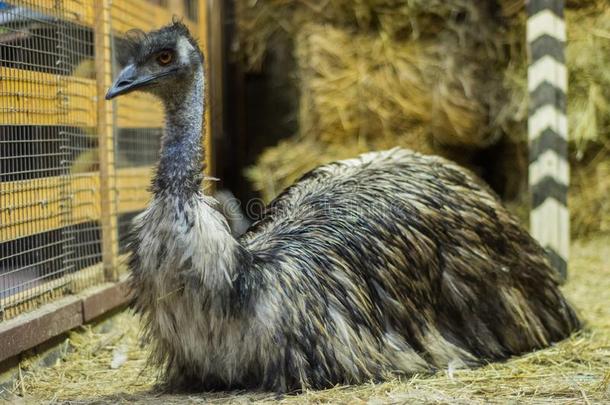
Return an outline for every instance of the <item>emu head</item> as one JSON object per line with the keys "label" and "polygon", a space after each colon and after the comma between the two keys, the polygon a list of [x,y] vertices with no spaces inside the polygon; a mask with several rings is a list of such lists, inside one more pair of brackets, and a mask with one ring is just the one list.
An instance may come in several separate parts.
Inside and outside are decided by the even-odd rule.
{"label": "emu head", "polygon": [[109,100],[117,96],[137,90],[144,91],[157,96],[167,102],[183,94],[192,86],[194,80],[203,80],[203,57],[196,41],[191,35],[187,27],[176,19],[173,23],[158,30],[147,33],[140,31],[129,31],[124,49],[121,50],[124,67],[106,94],[106,99]]}

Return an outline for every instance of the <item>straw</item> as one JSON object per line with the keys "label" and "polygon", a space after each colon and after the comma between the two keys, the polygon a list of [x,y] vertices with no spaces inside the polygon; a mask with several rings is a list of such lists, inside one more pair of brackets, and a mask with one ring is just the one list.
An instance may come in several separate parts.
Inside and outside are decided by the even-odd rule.
{"label": "straw", "polygon": [[[610,401],[610,279],[610,258],[606,253],[610,240],[610,234],[574,243],[570,265],[570,279],[564,290],[586,322],[585,330],[546,349],[476,369],[447,369],[432,375],[416,375],[402,380],[396,379],[380,384],[367,383],[359,386],[339,386],[335,388],[282,397],[277,402],[287,404],[320,403],[388,404],[405,403],[449,403],[453,404],[514,403],[537,404],[600,403]],[[276,403],[276,394],[249,392],[170,395],[160,395],[154,391],[155,370],[145,367],[146,347],[140,347],[138,339],[138,319],[132,313],[124,312],[115,317],[110,328],[88,328],[70,335],[71,352],[54,367],[33,369],[26,362],[22,362],[23,380],[15,386],[14,393],[24,392],[26,402],[38,403],[43,400],[52,403],[71,401],[78,403],[156,403],[160,404],[225,403]],[[113,357],[126,352],[127,360],[117,369],[111,368]]]}

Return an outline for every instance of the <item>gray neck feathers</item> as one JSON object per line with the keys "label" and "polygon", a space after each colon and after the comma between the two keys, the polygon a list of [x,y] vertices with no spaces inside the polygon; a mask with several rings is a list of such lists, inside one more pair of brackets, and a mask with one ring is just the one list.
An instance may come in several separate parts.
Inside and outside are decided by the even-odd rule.
{"label": "gray neck feathers", "polygon": [[179,82],[162,97],[165,109],[166,120],[157,172],[153,182],[153,193],[157,195],[170,193],[177,196],[186,198],[200,192],[200,186],[203,175],[203,144],[202,133],[204,114],[204,79],[203,68],[199,67],[195,72],[192,78]]}
{"label": "gray neck feathers", "polygon": [[[153,182],[153,191],[155,198],[172,202],[177,211],[171,214],[170,219],[178,223],[176,230],[183,224],[188,224],[188,237],[182,241],[180,257],[189,258],[193,270],[184,274],[192,276],[192,282],[204,284],[208,290],[229,293],[234,283],[239,284],[239,269],[252,263],[251,255],[232,236],[224,216],[212,206],[216,200],[202,196],[201,185],[203,174],[203,158],[202,131],[204,115],[204,70],[200,67],[190,80],[177,81],[176,85],[160,96],[165,105],[166,119],[165,131],[163,135],[159,162],[156,175]],[[174,235],[178,240],[185,235]]]}

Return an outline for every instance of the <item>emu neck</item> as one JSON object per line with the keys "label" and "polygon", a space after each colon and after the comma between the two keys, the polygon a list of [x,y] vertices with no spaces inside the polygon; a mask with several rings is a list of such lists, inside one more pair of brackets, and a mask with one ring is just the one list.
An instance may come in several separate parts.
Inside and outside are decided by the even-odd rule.
{"label": "emu neck", "polygon": [[203,160],[202,134],[204,111],[204,85],[203,70],[201,67],[189,82],[183,83],[169,90],[163,99],[166,119],[157,173],[153,182],[153,193],[157,196],[170,194],[186,199],[201,192],[200,187],[204,165]]}

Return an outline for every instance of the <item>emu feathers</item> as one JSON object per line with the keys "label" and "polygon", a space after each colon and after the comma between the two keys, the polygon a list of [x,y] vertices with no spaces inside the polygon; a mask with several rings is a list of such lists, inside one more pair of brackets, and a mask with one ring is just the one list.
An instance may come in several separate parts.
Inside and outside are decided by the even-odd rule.
{"label": "emu feathers", "polygon": [[[473,366],[548,346],[579,328],[579,320],[562,295],[542,249],[502,206],[497,197],[464,169],[446,160],[401,149],[370,153],[315,169],[269,204],[263,217],[238,239],[232,236],[224,216],[215,208],[216,201],[200,192],[201,138],[205,78],[199,53],[185,28],[175,24],[145,35],[146,46],[140,46],[127,70],[145,75],[151,87],[139,87],[160,97],[166,108],[167,120],[151,205],[133,221],[130,265],[135,307],[143,317],[145,334],[151,344],[151,362],[163,369],[162,381],[168,389],[264,389],[282,392],[383,379],[391,375],[432,371],[449,366]],[[176,55],[174,62],[155,65],[158,41]]]}
{"label": "emu feathers", "polygon": [[327,387],[339,383],[355,383],[382,379],[393,373],[408,374],[446,368],[449,363],[470,366],[541,348],[562,339],[578,328],[578,319],[561,294],[542,250],[489,192],[462,169],[441,159],[396,149],[318,168],[275,200],[264,217],[239,240],[232,239],[223,217],[211,207],[208,197],[197,195],[182,205],[168,197],[155,201],[137,221],[132,267],[137,306],[147,322],[147,330],[155,346],[153,352],[155,363],[166,366],[165,378],[171,389],[263,388],[280,391]]}

